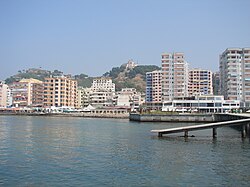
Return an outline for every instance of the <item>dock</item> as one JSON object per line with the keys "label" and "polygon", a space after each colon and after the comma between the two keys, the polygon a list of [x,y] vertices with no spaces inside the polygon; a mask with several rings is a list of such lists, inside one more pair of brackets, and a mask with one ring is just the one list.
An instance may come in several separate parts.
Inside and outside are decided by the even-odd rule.
{"label": "dock", "polygon": [[249,130],[250,118],[246,118],[248,119],[243,119],[227,121],[212,123],[199,125],[187,126],[175,128],[166,129],[156,130],[151,130],[152,133],[158,133],[158,137],[162,137],[164,133],[165,134],[168,134],[184,132],[184,137],[188,137],[188,132],[190,131],[194,131],[208,129],[212,129],[212,134],[214,138],[217,136],[217,128],[222,127],[236,125],[241,125],[242,127],[242,136],[243,138],[246,137],[247,131],[249,134]]}

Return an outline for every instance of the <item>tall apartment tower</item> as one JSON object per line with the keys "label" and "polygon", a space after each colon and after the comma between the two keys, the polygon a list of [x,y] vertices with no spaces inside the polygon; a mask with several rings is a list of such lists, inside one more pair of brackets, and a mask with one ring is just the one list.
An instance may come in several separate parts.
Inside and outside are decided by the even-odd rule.
{"label": "tall apartment tower", "polygon": [[154,71],[150,72],[147,72],[146,75],[146,102],[158,102],[158,103],[162,101],[162,71]]}
{"label": "tall apartment tower", "polygon": [[189,71],[189,87],[188,85],[189,96],[205,95],[212,94],[213,94],[212,76],[212,72],[208,70],[197,69],[193,69]]}
{"label": "tall apartment tower", "polygon": [[57,76],[53,77],[45,78],[44,87],[44,106],[50,107],[51,106],[60,107],[64,106],[71,107],[77,107],[77,81],[65,76]]}
{"label": "tall apartment tower", "polygon": [[220,90],[222,95],[224,95],[225,99],[232,100],[240,100],[243,106],[248,107],[250,106],[250,48],[227,48],[220,56]]}
{"label": "tall apartment tower", "polygon": [[173,100],[173,98],[180,97],[187,97],[188,95],[188,64],[185,60],[184,57],[184,53],[164,53],[160,56],[162,57],[161,61],[162,65],[162,102],[166,101]]}

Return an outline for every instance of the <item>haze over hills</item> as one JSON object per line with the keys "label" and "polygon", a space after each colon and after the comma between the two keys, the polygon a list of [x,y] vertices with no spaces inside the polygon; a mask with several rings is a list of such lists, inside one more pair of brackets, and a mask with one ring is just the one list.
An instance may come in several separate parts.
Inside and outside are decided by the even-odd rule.
{"label": "haze over hills", "polygon": [[[119,91],[123,88],[130,87],[135,88],[139,91],[141,92],[145,92],[146,82],[145,77],[146,79],[146,72],[148,72],[161,69],[157,66],[153,65],[136,65],[136,66],[132,68],[126,67],[126,64],[124,64],[119,67],[113,67],[110,71],[103,74],[102,77],[110,77],[116,85],[116,90]],[[43,81],[45,77],[62,75],[64,74],[61,70],[56,70],[52,71],[34,68],[31,68],[26,70],[18,71],[18,73],[14,75],[9,77],[5,80],[6,84],[11,84],[12,82],[19,81],[22,79],[27,78],[34,78]],[[89,77],[88,75],[81,73],[83,74],[76,75],[72,75],[77,81],[78,82],[78,86],[86,87],[90,87],[93,79],[97,77]]]}

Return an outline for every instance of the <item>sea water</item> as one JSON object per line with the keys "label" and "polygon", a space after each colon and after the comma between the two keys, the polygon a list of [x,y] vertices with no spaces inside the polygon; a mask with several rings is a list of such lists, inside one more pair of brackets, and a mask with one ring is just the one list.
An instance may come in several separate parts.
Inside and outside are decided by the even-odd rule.
{"label": "sea water", "polygon": [[194,124],[176,123],[145,123],[131,122],[126,119],[102,119],[59,117],[0,116],[0,186],[249,186],[250,176],[250,145],[249,138],[242,139],[240,131],[229,127],[218,129],[218,135],[217,139],[212,139],[212,130],[205,130],[188,133],[194,137],[183,138],[181,134],[174,134],[159,138],[149,131],[153,129],[162,129]]}

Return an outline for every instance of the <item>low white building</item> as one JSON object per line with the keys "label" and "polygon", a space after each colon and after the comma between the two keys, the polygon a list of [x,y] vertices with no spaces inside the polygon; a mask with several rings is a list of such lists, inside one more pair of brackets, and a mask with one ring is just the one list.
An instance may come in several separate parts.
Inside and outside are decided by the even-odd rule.
{"label": "low white building", "polygon": [[120,106],[120,107],[124,106],[126,107],[130,107],[132,111],[137,110],[139,110],[139,106],[141,105],[141,93],[137,92],[135,88],[124,88],[119,92],[117,94],[117,101],[116,106]]}
{"label": "low white building", "polygon": [[240,101],[238,100],[224,100],[224,96],[204,95],[202,96],[198,96],[191,98],[175,98],[174,100],[170,101],[164,102],[162,107],[162,111],[167,111],[188,112],[203,112],[214,113],[218,112],[221,113],[230,111],[235,109],[239,109],[240,107]]}

